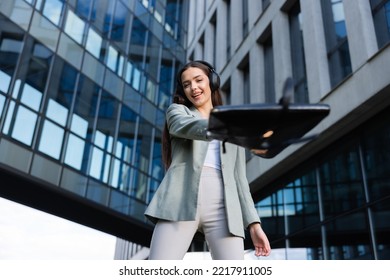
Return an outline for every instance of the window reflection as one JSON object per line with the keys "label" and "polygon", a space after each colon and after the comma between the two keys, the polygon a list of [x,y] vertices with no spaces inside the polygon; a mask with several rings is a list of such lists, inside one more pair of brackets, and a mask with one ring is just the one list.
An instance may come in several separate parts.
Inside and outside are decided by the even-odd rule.
{"label": "window reflection", "polygon": [[370,0],[371,6],[374,22],[377,39],[378,45],[380,49],[390,42],[390,0]]}
{"label": "window reflection", "polygon": [[60,157],[64,135],[64,129],[61,127],[51,122],[52,121],[45,120],[41,134],[39,148],[38,146],[39,151],[40,151],[58,160]]}
{"label": "window reflection", "polygon": [[89,52],[97,58],[99,59],[100,58],[100,54],[102,43],[102,39],[98,33],[96,32],[91,28],[89,28],[87,37],[86,48]]}
{"label": "window reflection", "polygon": [[88,121],[85,120],[76,114],[73,114],[72,116],[71,127],[71,131],[78,135],[79,136],[85,139],[87,135],[88,125]]}
{"label": "window reflection", "polygon": [[81,44],[83,39],[85,24],[81,19],[70,10],[68,10],[67,15],[65,26],[65,32],[78,43]]}
{"label": "window reflection", "polygon": [[5,97],[5,95],[4,97],[1,93],[0,96],[0,118],[1,120],[3,109],[4,109]]}
{"label": "window reflection", "polygon": [[43,14],[52,22],[56,25],[58,26],[60,22],[63,6],[63,5],[62,1],[58,0],[46,0],[45,3],[43,10]]}
{"label": "window reflection", "polygon": [[6,73],[0,70],[0,91],[7,93],[8,91],[11,79],[11,76],[10,76]]}
{"label": "window reflection", "polygon": [[70,134],[68,140],[64,162],[69,165],[76,169],[81,170],[85,145],[85,141],[76,136],[72,134]]}
{"label": "window reflection", "polygon": [[105,155],[103,151],[95,147],[94,147],[92,151],[91,164],[89,175],[90,175],[95,178],[106,183],[107,183],[108,175],[108,167],[110,159],[110,155]]}
{"label": "window reflection", "polygon": [[76,4],[76,13],[81,17],[85,19],[88,19],[90,14],[91,9],[91,5],[93,1],[89,0],[78,0]]}
{"label": "window reflection", "polygon": [[352,72],[352,68],[350,58],[349,48],[345,22],[344,9],[343,4],[341,0],[321,0],[323,18],[326,37],[326,41],[329,64],[329,70],[332,86],[336,86],[339,82]]}
{"label": "window reflection", "polygon": [[32,109],[36,111],[39,111],[39,109],[41,102],[42,97],[42,93],[26,83],[24,85],[21,100],[21,102]]}
{"label": "window reflection", "polygon": [[31,57],[29,62],[27,75],[26,76],[26,82],[33,87],[39,91],[43,93],[45,88],[47,79],[49,75],[49,70],[52,58],[53,53],[43,45],[39,43],[35,42],[34,45]]}
{"label": "window reflection", "polygon": [[15,139],[29,146],[32,144],[32,141],[36,125],[37,118],[37,114],[34,112],[28,109],[23,106],[19,106],[15,117],[15,122],[13,127],[12,134],[11,136]]}
{"label": "window reflection", "polygon": [[133,74],[132,87],[137,90],[140,90],[141,78],[141,72],[136,68],[134,68]]}
{"label": "window reflection", "polygon": [[119,53],[116,49],[111,46],[109,46],[108,50],[107,61],[107,65],[112,71],[116,72],[118,64],[119,58]]}
{"label": "window reflection", "polygon": [[126,20],[128,17],[128,11],[126,7],[119,1],[117,1],[116,4],[115,11],[113,17],[112,29],[111,34],[111,39],[117,41],[121,41],[124,39],[125,33]]}
{"label": "window reflection", "polygon": [[47,111],[46,112],[46,116],[52,120],[63,126],[65,126],[68,114],[68,109],[55,101],[51,99],[50,99],[48,103]]}
{"label": "window reflection", "polygon": [[6,93],[8,92],[12,76],[13,76],[20,54],[22,50],[24,33],[20,28],[13,24],[8,21],[4,20],[2,15],[0,14],[0,73],[0,91]]}

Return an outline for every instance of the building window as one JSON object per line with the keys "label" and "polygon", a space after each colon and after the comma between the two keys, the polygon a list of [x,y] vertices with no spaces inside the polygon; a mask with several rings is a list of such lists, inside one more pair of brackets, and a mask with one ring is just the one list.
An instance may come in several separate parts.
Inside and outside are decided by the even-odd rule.
{"label": "building window", "polygon": [[379,48],[384,47],[390,40],[390,0],[370,0],[371,6],[374,22],[377,39],[378,44]]}
{"label": "building window", "polygon": [[250,102],[250,94],[251,96],[250,89],[250,72],[249,63],[248,63],[242,68],[241,68],[243,76],[243,103],[245,104],[249,104]]}
{"label": "building window", "polygon": [[82,44],[84,33],[85,24],[83,20],[81,19],[75,14],[70,10],[68,10],[68,12],[65,25],[65,32],[73,39],[77,42],[77,43]]}
{"label": "building window", "polygon": [[[22,31],[17,28],[13,25],[1,19],[0,32],[0,92],[6,93],[8,92],[12,77],[15,72],[20,53],[22,52],[23,40],[23,35]],[[7,30],[13,30],[11,32]],[[9,32],[3,32],[7,31]]]}
{"label": "building window", "polygon": [[58,26],[59,26],[61,18],[63,7],[63,2],[59,0],[46,0],[45,3],[43,10],[43,15],[47,17],[51,22]]}
{"label": "building window", "polygon": [[231,46],[231,20],[232,22],[231,13],[231,7],[230,0],[226,0],[224,1],[226,4],[226,9],[227,13],[225,21],[226,25],[226,50],[227,58],[230,58]]}
{"label": "building window", "polygon": [[265,11],[263,10],[267,9],[271,2],[271,0],[262,0],[262,10]]}
{"label": "building window", "polygon": [[86,44],[86,49],[94,56],[98,59],[100,58],[102,43],[103,41],[100,35],[90,27],[88,30],[88,32]]}
{"label": "building window", "polygon": [[248,0],[242,0],[242,4],[243,20],[243,37],[244,39],[249,32],[249,19],[248,12],[249,14],[248,7]]}
{"label": "building window", "polygon": [[334,87],[352,72],[348,41],[348,40],[345,22],[344,8],[342,0],[321,0],[325,34],[329,67],[329,70],[331,82],[331,86]]}
{"label": "building window", "polygon": [[289,13],[290,32],[291,48],[291,52],[292,68],[294,84],[294,102],[299,103],[308,103],[309,101],[307,85],[305,58],[302,27],[301,14],[300,3],[301,2],[297,1],[292,8]]}

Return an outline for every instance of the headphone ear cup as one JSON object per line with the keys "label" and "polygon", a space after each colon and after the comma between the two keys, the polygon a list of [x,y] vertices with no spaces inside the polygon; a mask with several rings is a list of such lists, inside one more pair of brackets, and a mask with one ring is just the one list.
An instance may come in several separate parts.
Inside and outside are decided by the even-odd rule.
{"label": "headphone ear cup", "polygon": [[210,84],[211,89],[213,92],[219,89],[220,85],[220,78],[218,74],[217,74],[213,68],[210,68],[211,72],[209,76]]}

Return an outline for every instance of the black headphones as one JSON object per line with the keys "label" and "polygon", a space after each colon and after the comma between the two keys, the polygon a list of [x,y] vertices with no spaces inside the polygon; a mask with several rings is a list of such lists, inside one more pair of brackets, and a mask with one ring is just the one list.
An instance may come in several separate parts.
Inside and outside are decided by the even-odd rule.
{"label": "black headphones", "polygon": [[220,78],[219,76],[212,65],[205,61],[199,60],[197,60],[194,62],[198,62],[208,67],[210,71],[210,73],[208,76],[210,83],[210,87],[212,92],[213,92],[219,89],[220,85]]}
{"label": "black headphones", "polygon": [[[219,76],[212,65],[209,63],[205,61],[201,60],[196,60],[192,62],[195,62],[200,63],[204,65],[209,69],[209,73],[208,77],[210,82],[210,86],[211,92],[214,92],[219,89],[220,85],[220,78]],[[180,71],[178,77],[177,76],[177,81],[179,88],[182,89],[181,79],[181,75],[182,71]],[[180,90],[181,93],[182,90]]]}

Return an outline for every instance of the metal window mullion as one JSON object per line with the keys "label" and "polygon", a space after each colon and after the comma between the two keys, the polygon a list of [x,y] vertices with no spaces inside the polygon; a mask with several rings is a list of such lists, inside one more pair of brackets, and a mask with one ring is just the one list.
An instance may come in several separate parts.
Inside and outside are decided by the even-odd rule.
{"label": "metal window mullion", "polygon": [[325,260],[329,259],[329,257],[327,247],[327,237],[326,233],[325,226],[322,222],[326,219],[325,218],[323,207],[323,200],[321,190],[322,188],[320,178],[319,169],[318,166],[315,170],[317,187],[318,201],[319,210],[321,226],[321,237],[322,243],[323,255]]}
{"label": "metal window mullion", "polygon": [[[376,244],[377,244],[376,240],[374,227],[373,216],[372,211],[370,206],[367,207],[368,221],[369,229],[371,244],[372,250],[374,257],[375,260],[378,260],[378,254]],[[365,202],[368,203],[370,202],[370,198],[368,190],[367,176],[366,174],[363,154],[363,150],[361,144],[359,144],[358,148],[359,154],[359,158],[361,170],[363,184],[365,196]]]}

